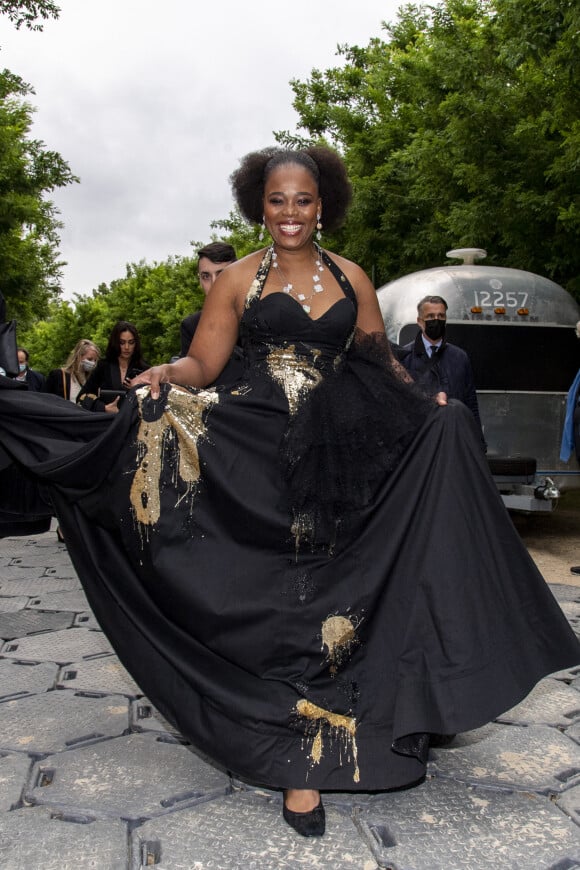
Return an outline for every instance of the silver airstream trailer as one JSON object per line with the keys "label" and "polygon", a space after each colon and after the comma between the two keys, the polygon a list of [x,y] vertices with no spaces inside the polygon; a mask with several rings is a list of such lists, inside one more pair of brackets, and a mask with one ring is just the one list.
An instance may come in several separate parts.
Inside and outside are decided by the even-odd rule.
{"label": "silver airstream trailer", "polygon": [[566,489],[580,489],[580,468],[574,455],[566,465],[559,457],[567,394],[580,366],[580,343],[573,329],[580,318],[580,307],[564,289],[547,278],[521,270],[479,265],[474,262],[487,256],[485,250],[468,248],[449,251],[446,256],[463,260],[463,264],[437,267],[410,274],[385,285],[378,290],[378,299],[389,339],[401,345],[409,343],[417,334],[417,302],[426,295],[441,295],[448,303],[446,337],[469,354],[473,367],[490,468],[507,507],[513,510],[549,512]]}

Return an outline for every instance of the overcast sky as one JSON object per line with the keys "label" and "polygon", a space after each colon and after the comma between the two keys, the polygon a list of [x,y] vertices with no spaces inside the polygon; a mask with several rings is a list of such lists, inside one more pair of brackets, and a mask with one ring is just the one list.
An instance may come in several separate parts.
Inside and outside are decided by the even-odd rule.
{"label": "overcast sky", "polygon": [[42,32],[16,31],[3,16],[0,20],[0,64],[23,77],[36,91],[30,100],[36,108],[33,135],[62,155],[82,182],[53,194],[66,227],[61,232],[61,253],[66,262],[63,284],[66,297],[88,293],[99,285],[124,276],[126,262],[163,261],[171,254],[191,255],[190,241],[209,241],[211,220],[226,218],[233,206],[228,178],[246,152],[274,144],[273,131],[296,130],[297,115],[292,108],[291,78],[308,79],[312,70],[334,68],[343,62],[336,54],[337,44],[366,46],[372,37],[383,36],[382,21],[394,22],[401,0],[297,0],[283,5],[264,0],[210,2],[183,0],[60,0],[60,19],[46,22]]}

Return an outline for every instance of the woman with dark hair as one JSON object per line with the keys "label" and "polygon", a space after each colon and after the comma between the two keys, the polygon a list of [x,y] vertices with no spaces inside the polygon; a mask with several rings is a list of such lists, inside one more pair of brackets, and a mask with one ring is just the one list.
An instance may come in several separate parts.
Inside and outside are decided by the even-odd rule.
{"label": "woman with dark hair", "polygon": [[[110,334],[104,359],[99,362],[86,381],[78,396],[77,402],[84,408],[95,411],[105,411],[109,413],[117,413],[119,409],[119,401],[125,391],[129,389],[131,380],[149,367],[142,357],[140,337],[136,327],[127,321],[117,321]],[[115,391],[118,395],[114,397],[105,395],[105,400],[101,396],[102,391]]]}
{"label": "woman with dark hair", "polygon": [[[459,402],[438,406],[405,381],[393,363],[374,289],[361,267],[323,248],[317,233],[341,223],[351,194],[343,162],[327,147],[296,150],[269,149],[246,156],[231,182],[243,216],[268,230],[272,244],[230,265],[215,281],[187,356],[143,373],[106,431],[103,414],[72,422],[54,417],[39,435],[39,405],[25,395],[23,407],[0,394],[0,433],[9,452],[48,482],[74,563],[96,616],[122,660],[149,699],[193,744],[239,776],[283,791],[283,818],[304,837],[324,834],[325,815],[319,791],[374,791],[418,783],[423,779],[431,737],[474,729],[518,703],[541,677],[580,662],[580,644],[514,530],[487,467],[472,414]],[[234,383],[212,388],[240,334],[245,374]],[[26,433],[26,415],[34,416],[34,431]],[[62,455],[67,438],[74,439],[66,461]]]}

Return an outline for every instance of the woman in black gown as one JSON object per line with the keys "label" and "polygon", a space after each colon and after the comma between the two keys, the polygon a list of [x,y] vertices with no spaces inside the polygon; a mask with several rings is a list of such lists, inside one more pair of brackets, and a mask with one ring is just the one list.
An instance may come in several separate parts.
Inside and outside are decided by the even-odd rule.
{"label": "woman in black gown", "polygon": [[[21,407],[0,392],[0,432],[7,451],[48,483],[76,567],[94,611],[122,661],[158,709],[198,747],[239,776],[284,790],[284,817],[300,834],[318,835],[325,831],[320,789],[372,791],[419,782],[424,774],[430,733],[451,733],[478,727],[520,701],[544,675],[580,662],[579,643],[515,532],[491,478],[471,413],[458,402],[440,407],[423,398],[394,370],[374,289],[360,267],[313,244],[317,224],[337,227],[348,205],[349,189],[342,161],[328,149],[268,151],[247,155],[232,182],[242,214],[269,229],[273,245],[232,265],[216,280],[187,358],[147,371],[113,418],[105,414],[45,415],[41,397],[23,395]],[[234,383],[211,388],[229,357],[240,331],[245,373]]]}

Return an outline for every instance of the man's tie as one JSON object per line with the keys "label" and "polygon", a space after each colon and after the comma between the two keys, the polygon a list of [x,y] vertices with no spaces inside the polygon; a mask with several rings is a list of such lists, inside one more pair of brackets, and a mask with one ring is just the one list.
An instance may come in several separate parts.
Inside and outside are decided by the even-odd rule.
{"label": "man's tie", "polygon": [[430,348],[430,355],[431,357],[435,356],[435,355],[437,351],[437,347],[436,345],[432,345]]}

